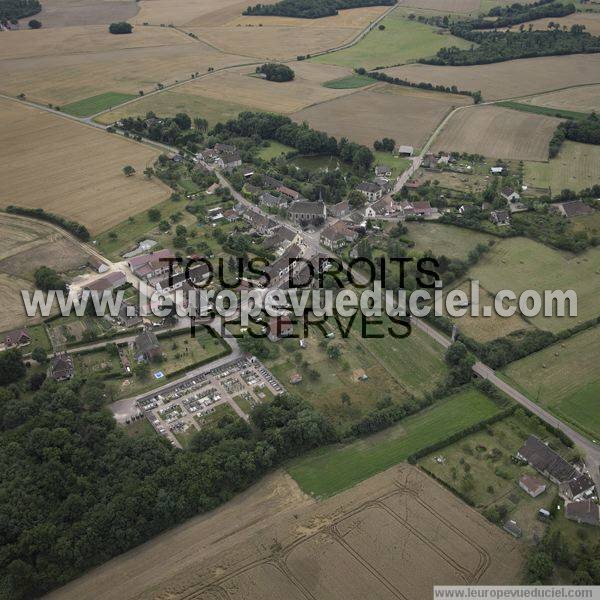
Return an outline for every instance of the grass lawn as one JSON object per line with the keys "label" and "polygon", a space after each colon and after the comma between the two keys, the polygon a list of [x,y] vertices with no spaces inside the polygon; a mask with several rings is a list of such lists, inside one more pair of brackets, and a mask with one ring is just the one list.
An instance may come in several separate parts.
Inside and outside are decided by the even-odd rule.
{"label": "grass lawn", "polygon": [[49,352],[51,351],[51,344],[47,334],[45,326],[40,324],[27,328],[32,342],[21,350],[24,356],[32,352],[35,347],[40,347]]}
{"label": "grass lawn", "polygon": [[225,402],[214,407],[214,411],[201,417],[197,416],[195,418],[200,426],[205,425],[209,425],[216,424],[222,417],[226,415],[238,418],[237,417],[237,414],[230,405],[226,402]]}
{"label": "grass lawn", "polygon": [[545,162],[526,162],[524,183],[534,187],[549,189],[553,195],[557,195],[564,189],[569,189],[577,191],[590,187],[600,181],[600,146],[567,141],[562,146],[557,157]]}
{"label": "grass lawn", "polygon": [[600,439],[600,412],[598,402],[600,395],[600,371],[598,367],[598,356],[600,356],[600,328],[595,327],[513,363],[504,369],[504,374],[507,380],[513,382],[535,402],[547,408],[558,416],[568,421],[583,432],[595,439]]}
{"label": "grass lawn", "polygon": [[579,120],[583,120],[590,116],[586,113],[562,109],[539,106],[511,101],[504,101],[502,102],[498,102],[497,105],[525,112],[561,118],[565,118]]}
{"label": "grass lawn", "polygon": [[272,159],[296,150],[289,146],[280,143],[276,141],[270,140],[267,147],[261,148],[257,156],[264,160],[268,161]]}
{"label": "grass lawn", "polygon": [[[328,340],[315,328],[310,329],[306,347],[301,349],[297,340],[286,340],[278,344],[278,357],[265,362],[284,386],[313,404],[328,417],[335,426],[342,427],[357,420],[376,405],[377,401],[387,395],[401,402],[411,394],[419,396],[435,387],[446,373],[441,347],[419,330],[414,329],[411,335],[404,339],[395,339],[381,326],[369,325],[367,332],[370,336],[384,334],[380,339],[362,337],[360,321],[357,317],[348,337],[344,339],[332,319],[327,325],[329,331],[334,332],[335,338]],[[337,346],[342,353],[339,359],[331,359],[328,355],[328,346]],[[294,373],[299,373],[303,379],[301,383],[292,385],[289,380]],[[395,331],[404,332],[400,327],[393,326]],[[363,373],[367,376],[366,380],[358,379]]]}
{"label": "grass lawn", "polygon": [[391,153],[382,151],[372,151],[375,158],[373,165],[375,166],[380,165],[386,165],[392,168],[392,179],[396,178],[404,172],[410,165],[411,161],[405,158],[394,156]]}
{"label": "grass lawn", "polygon": [[152,111],[161,116],[173,116],[179,112],[186,112],[192,118],[199,116],[208,120],[210,128],[220,122],[225,122],[236,117],[242,111],[250,109],[246,106],[222,99],[216,100],[193,93],[186,93],[182,90],[191,89],[184,86],[173,90],[168,90],[141,99],[128,105],[100,115],[95,121],[104,124],[109,124],[129,116],[144,116],[147,112]]}
{"label": "grass lawn", "polygon": [[437,34],[434,27],[406,19],[399,15],[392,15],[385,18],[382,23],[386,28],[382,31],[376,28],[368,34],[357,44],[349,48],[310,59],[319,62],[353,68],[362,67],[369,69],[380,67],[403,64],[415,59],[432,56],[443,47],[456,46],[460,48],[466,48],[470,47],[470,42],[451,36]]}
{"label": "grass lawn", "polygon": [[550,248],[540,243],[524,238],[513,238],[497,242],[467,274],[470,278],[479,280],[483,287],[494,294],[501,290],[512,290],[518,295],[526,290],[534,290],[543,295],[544,290],[574,290],[577,294],[577,316],[572,317],[544,316],[543,313],[529,319],[532,324],[543,329],[558,332],[590,319],[598,315],[598,296],[600,292],[600,247],[593,248],[576,256]]}
{"label": "grass lawn", "polygon": [[360,88],[375,84],[376,80],[364,75],[354,74],[345,77],[328,81],[322,84],[324,87],[334,89],[351,89]]}
{"label": "grass lawn", "polygon": [[443,400],[428,409],[406,419],[400,423],[380,433],[344,446],[326,447],[289,463],[287,470],[305,492],[320,498],[328,497],[353,486],[361,481],[406,459],[414,452],[495,414],[499,409],[492,401],[477,391],[469,388]]}
{"label": "grass lawn", "polygon": [[68,104],[61,107],[62,111],[77,117],[88,117],[104,110],[109,109],[137,97],[137,96],[130,94],[111,92],[107,92]]}
{"label": "grass lawn", "polygon": [[484,233],[444,224],[421,222],[404,223],[408,229],[407,237],[415,243],[414,249],[421,253],[431,249],[435,255],[445,255],[450,258],[465,260],[470,252],[479,244],[487,245],[491,242],[498,242],[499,238]]}
{"label": "grass lawn", "polygon": [[[469,498],[475,507],[482,512],[493,506],[504,506],[508,512],[508,518],[514,519],[523,530],[525,540],[531,540],[535,532],[541,537],[546,526],[537,519],[538,508],[547,508],[557,491],[556,486],[536,473],[531,467],[515,464],[511,458],[529,435],[533,434],[548,442],[555,450],[568,459],[571,452],[534,419],[519,409],[516,414],[488,427],[421,459],[419,465],[459,493]],[[546,491],[536,498],[532,498],[519,487],[518,481],[522,474],[534,475],[548,485]]]}

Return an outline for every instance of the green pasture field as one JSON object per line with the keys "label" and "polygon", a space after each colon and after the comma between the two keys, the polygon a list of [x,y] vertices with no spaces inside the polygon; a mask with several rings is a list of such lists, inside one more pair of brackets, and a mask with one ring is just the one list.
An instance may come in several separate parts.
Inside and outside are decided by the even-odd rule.
{"label": "green pasture field", "polygon": [[437,34],[434,27],[409,20],[398,15],[392,15],[385,18],[382,23],[386,28],[381,32],[377,27],[355,45],[349,48],[318,56],[312,59],[317,62],[353,68],[362,67],[368,69],[403,64],[417,59],[434,55],[441,47],[456,46],[460,48],[468,48],[470,43],[453,36]]}
{"label": "green pasture field", "polygon": [[526,162],[524,183],[534,187],[549,189],[553,195],[558,195],[564,189],[569,189],[577,191],[590,187],[600,181],[600,146],[567,141],[562,146],[557,156],[547,162]]}
{"label": "green pasture field", "polygon": [[577,120],[585,120],[589,115],[587,113],[548,107],[539,106],[511,101],[504,101],[496,103],[496,105],[524,112],[560,118],[565,118]]}
{"label": "green pasture field", "polygon": [[303,491],[319,498],[324,498],[340,492],[406,459],[418,450],[443,439],[497,413],[499,409],[494,403],[475,389],[468,388],[439,402],[435,405],[417,414],[407,418],[398,424],[380,433],[344,446],[336,446],[323,448],[291,462],[286,469],[297,482]]}
{"label": "green pasture field", "polygon": [[258,156],[263,159],[267,161],[280,156],[285,155],[289,152],[295,151],[295,149],[291,147],[273,140],[272,140],[268,142],[268,146],[260,149]]}
{"label": "green pasture field", "polygon": [[62,111],[77,117],[88,117],[104,110],[108,109],[138,97],[131,94],[112,92],[107,92],[68,104],[61,107]]}
{"label": "green pasture field", "polygon": [[411,162],[409,159],[397,157],[388,152],[382,151],[372,151],[375,158],[373,165],[374,167],[378,165],[388,165],[392,171],[392,179],[396,178],[409,168]]}
{"label": "green pasture field", "polygon": [[566,420],[594,439],[600,439],[600,412],[599,408],[600,388],[600,371],[598,367],[598,356],[600,356],[600,327],[594,327],[509,365],[503,372],[506,378],[526,393],[531,400],[547,408],[561,418]]}
{"label": "green pasture field", "polygon": [[577,294],[577,316],[544,316],[543,313],[527,319],[534,325],[542,329],[558,332],[590,319],[598,315],[598,298],[600,291],[600,247],[593,248],[578,255],[574,255],[553,249],[542,244],[526,238],[512,238],[497,242],[468,272],[468,278],[479,280],[482,286],[493,294],[501,290],[512,290],[517,296],[525,290],[535,290],[543,296],[544,290],[574,290]]}

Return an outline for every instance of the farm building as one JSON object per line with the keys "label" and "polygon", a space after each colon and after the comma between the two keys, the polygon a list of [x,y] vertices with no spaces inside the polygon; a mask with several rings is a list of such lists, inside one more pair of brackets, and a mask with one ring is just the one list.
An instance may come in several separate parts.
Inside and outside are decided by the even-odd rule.
{"label": "farm building", "polygon": [[536,497],[543,493],[546,489],[546,485],[540,480],[530,475],[525,474],[520,478],[519,483],[520,488],[524,490],[528,494],[532,497]]}
{"label": "farm building", "polygon": [[243,211],[243,218],[250,223],[250,224],[259,234],[265,235],[271,232],[278,227],[277,222],[270,218],[263,215],[257,211],[252,209],[248,209]]}
{"label": "farm building", "polygon": [[99,279],[93,281],[85,286],[84,290],[100,292],[111,291],[127,283],[126,275],[121,271],[116,271],[110,273]]}
{"label": "farm building", "polygon": [[259,197],[259,202],[260,206],[270,208],[281,208],[287,206],[288,200],[280,196],[276,196],[268,192],[263,192]]}
{"label": "farm building", "polygon": [[517,453],[517,458],[521,459],[529,463],[532,467],[555,483],[558,484],[575,478],[578,474],[577,470],[557,453],[535,436],[530,435]]}
{"label": "farm building", "polygon": [[158,291],[167,292],[182,288],[186,282],[192,284],[198,285],[208,277],[210,272],[208,265],[202,263],[190,268],[187,273],[183,270],[175,273],[170,277],[166,277],[155,284]]}
{"label": "farm building", "polygon": [[87,262],[88,266],[94,270],[99,273],[103,273],[107,271],[108,267],[105,262],[95,256],[89,256]]}
{"label": "farm building", "polygon": [[11,348],[25,346],[31,343],[31,337],[28,330],[26,328],[12,330],[4,334],[4,344],[5,348]]}
{"label": "farm building", "polygon": [[350,211],[350,206],[348,201],[341,201],[329,207],[329,212],[333,217],[338,218],[342,218],[346,216]]}
{"label": "farm building", "polygon": [[285,196],[289,199],[294,201],[298,200],[302,197],[300,193],[288,187],[282,185],[277,187],[277,191]]}
{"label": "farm building", "polygon": [[263,248],[270,250],[274,249],[283,252],[286,248],[292,244],[298,244],[302,243],[302,239],[300,235],[293,230],[286,226],[280,226],[267,238],[263,241]]}
{"label": "farm building", "polygon": [[435,209],[431,207],[429,201],[419,201],[411,202],[405,201],[400,204],[400,209],[404,216],[418,216],[427,217],[431,216],[435,213]]}
{"label": "farm building", "polygon": [[154,276],[160,275],[169,271],[169,261],[175,258],[175,254],[170,249],[163,249],[154,252],[129,259],[128,264],[135,275],[140,278],[147,280]]}
{"label": "farm building", "polygon": [[377,165],[375,168],[375,175],[378,177],[390,177],[392,173],[391,167],[387,165]]}
{"label": "farm building", "polygon": [[74,373],[74,366],[72,358],[68,353],[59,353],[52,358],[51,365],[51,376],[56,381],[63,381],[71,379]]}
{"label": "farm building", "polygon": [[135,338],[134,345],[137,362],[150,361],[160,358],[162,354],[160,344],[155,334],[150,330],[146,330]]}
{"label": "farm building", "polygon": [[400,145],[395,148],[394,153],[400,156],[405,156],[409,157],[413,155],[414,151],[414,147],[409,145]]}
{"label": "farm building", "polygon": [[521,529],[514,520],[509,520],[504,524],[503,529],[513,536],[513,537],[518,538],[522,537],[522,531]]}
{"label": "farm building", "polygon": [[567,218],[590,215],[594,212],[592,208],[580,200],[566,202],[553,204],[551,204],[550,209],[560,215]]}
{"label": "farm building", "polygon": [[565,517],[570,520],[581,523],[598,526],[600,523],[600,506],[591,500],[583,500],[585,501],[567,503],[565,506]]}
{"label": "farm building", "polygon": [[220,155],[215,164],[224,170],[228,171],[233,169],[242,165],[241,156],[237,150],[232,152],[224,152]]}
{"label": "farm building", "polygon": [[365,208],[365,218],[371,218],[379,216],[385,216],[393,214],[396,210],[396,205],[391,197],[387,196],[381,198],[375,202]]}

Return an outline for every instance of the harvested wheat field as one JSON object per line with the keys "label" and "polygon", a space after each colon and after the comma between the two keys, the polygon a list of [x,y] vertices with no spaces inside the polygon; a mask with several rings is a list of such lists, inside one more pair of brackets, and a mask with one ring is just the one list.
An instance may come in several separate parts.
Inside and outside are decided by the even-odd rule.
{"label": "harvested wheat field", "polygon": [[581,112],[585,112],[600,111],[600,84],[580,87],[575,89],[570,89],[533,96],[519,101],[525,104]]}
{"label": "harvested wheat field", "polygon": [[34,322],[26,316],[22,304],[20,290],[32,290],[33,272],[40,266],[48,266],[63,274],[86,264],[88,256],[81,246],[53,227],[41,222],[12,215],[0,214],[0,332]]}
{"label": "harvested wheat field", "polygon": [[558,18],[553,18],[549,17],[532,21],[526,22],[524,24],[527,29],[531,24],[534,30],[547,30],[548,23],[552,22],[561,26],[561,28],[566,27],[570,29],[573,25],[585,25],[587,32],[593,35],[600,35],[600,14],[596,13],[573,13],[573,14]]}
{"label": "harvested wheat field", "polygon": [[[33,17],[43,22],[43,29],[57,27],[107,24],[117,21],[128,20],[138,13],[138,7],[135,0],[42,0],[42,11]],[[26,17],[19,22],[24,27],[31,17]]]}
{"label": "harvested wheat field", "polygon": [[[133,20],[134,23],[141,24],[145,22],[155,25],[166,24],[180,25],[215,26],[222,25],[239,16],[248,5],[248,1],[232,0],[203,0],[199,2],[195,0],[142,0],[138,2],[139,12]],[[271,4],[276,0],[267,0],[261,4]]]}
{"label": "harvested wheat field", "polygon": [[326,600],[362,600],[366,598],[417,600],[430,597],[433,584],[502,584],[518,580],[523,559],[518,543],[414,467],[399,465],[319,504],[303,495],[289,477],[278,471],[211,514],[197,518],[106,564],[50,595],[49,599],[60,600],[94,597],[98,600],[166,597],[176,600],[184,598],[246,600],[301,600],[307,597]]}
{"label": "harvested wheat field", "polygon": [[351,40],[358,33],[357,29],[340,28],[306,27],[299,30],[296,26],[276,27],[208,27],[204,28],[186,27],[186,31],[192,32],[202,39],[223,51],[256,58],[273,60],[294,59],[299,55],[304,55],[330,49]]}
{"label": "harvested wheat field", "polygon": [[[84,224],[95,234],[110,228],[129,216],[137,213],[165,199],[169,189],[157,180],[147,180],[142,174],[145,167],[153,163],[159,152],[148,147],[39,110],[5,100],[0,100],[0,118],[5,125],[0,131],[0,160],[3,185],[11,193],[2,195],[1,206],[12,204],[34,208],[43,208]],[[124,177],[122,167],[129,164],[138,171],[134,177]]]}
{"label": "harvested wheat field", "polygon": [[398,5],[402,7],[406,7],[430,10],[447,13],[465,13],[478,12],[480,8],[480,0],[399,0]]}
{"label": "harvested wheat field", "polygon": [[295,121],[301,122],[306,120],[313,128],[324,131],[336,137],[347,136],[350,140],[371,146],[374,140],[384,137],[394,138],[398,144],[408,144],[419,148],[452,107],[470,104],[470,99],[464,96],[437,93],[383,84],[371,89],[353,93],[349,95],[305,109],[292,115]]}
{"label": "harvested wheat field", "polygon": [[452,151],[474,153],[493,158],[521,160],[543,161],[548,159],[548,145],[559,123],[560,119],[493,106],[482,106],[459,111],[450,119],[433,145],[434,150]]}
{"label": "harvested wheat field", "polygon": [[110,91],[137,94],[139,90],[152,91],[158,82],[167,85],[190,78],[192,72],[206,73],[209,67],[217,68],[250,62],[247,57],[224,54],[200,42],[191,43],[181,34],[181,44],[165,46],[154,46],[55,56],[42,56],[19,59],[7,59],[0,62],[0,70],[5,74],[0,83],[0,92],[15,96],[24,92],[30,100],[61,105]]}
{"label": "harvested wheat field", "polygon": [[136,27],[131,35],[113,35],[109,33],[107,27],[100,25],[92,26],[77,26],[66,28],[55,28],[35,30],[25,29],[11,32],[3,37],[3,43],[0,47],[0,60],[11,58],[20,58],[78,53],[88,53],[137,48],[187,44],[191,44],[195,41],[180,32],[171,28]]}
{"label": "harvested wheat field", "polygon": [[339,97],[352,92],[353,90],[325,88],[320,83],[348,75],[352,71],[342,68],[324,68],[320,65],[305,64],[295,68],[296,76],[294,80],[289,82],[271,82],[261,78],[252,76],[253,68],[245,68],[223,71],[184,85],[177,89],[182,93],[197,94],[215,101],[219,101],[224,98],[233,100],[237,103],[255,109],[288,114],[296,112],[310,105]]}
{"label": "harvested wheat field", "polygon": [[425,82],[447,86],[455,85],[461,89],[481,91],[485,101],[498,100],[540,93],[588,83],[600,83],[600,54],[579,54],[575,55],[523,59],[492,64],[469,66],[438,66],[419,64],[407,65],[384,70],[388,75],[416,82]]}

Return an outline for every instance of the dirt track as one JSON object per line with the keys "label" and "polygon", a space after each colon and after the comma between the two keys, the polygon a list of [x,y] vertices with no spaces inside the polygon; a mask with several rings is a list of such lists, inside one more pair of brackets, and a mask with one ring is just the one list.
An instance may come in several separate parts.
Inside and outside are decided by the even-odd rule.
{"label": "dirt track", "polygon": [[302,599],[347,600],[369,598],[420,600],[430,596],[432,584],[506,583],[518,580],[522,562],[520,548],[517,543],[415,468],[400,465],[322,503],[318,503],[300,493],[293,480],[279,471],[210,515],[195,519],[108,563],[49,596],[53,600],[92,598],[102,600],[155,599],[184,600],[216,598],[233,600]]}

